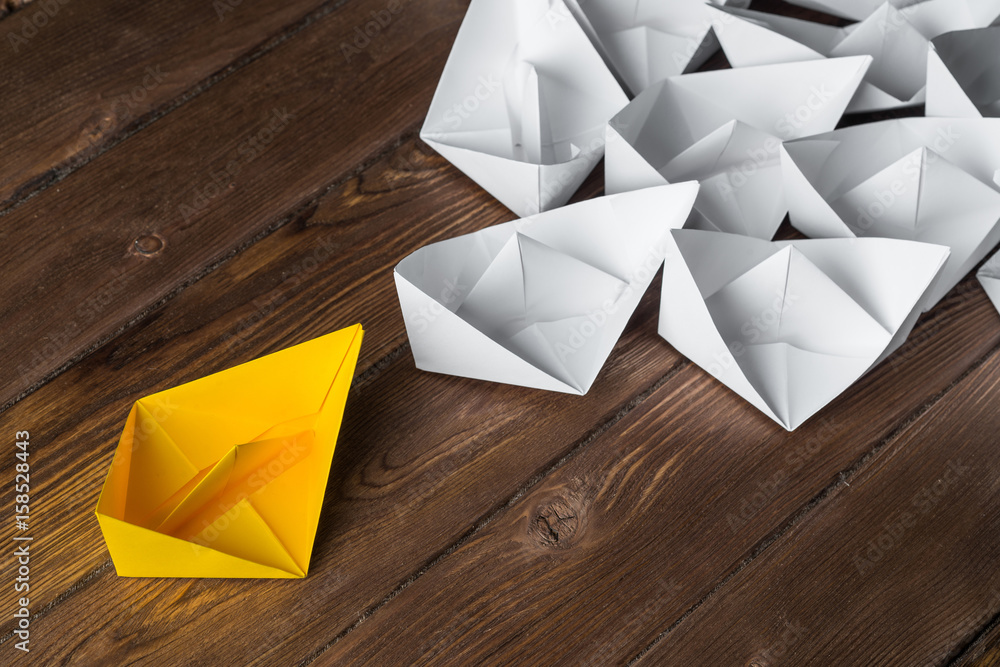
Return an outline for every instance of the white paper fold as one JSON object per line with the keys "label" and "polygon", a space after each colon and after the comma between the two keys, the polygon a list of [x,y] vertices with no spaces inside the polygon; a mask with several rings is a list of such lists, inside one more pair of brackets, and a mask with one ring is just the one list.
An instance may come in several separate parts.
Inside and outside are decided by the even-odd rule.
{"label": "white paper fold", "polygon": [[[717,50],[718,44],[712,32],[712,17],[706,0],[567,0],[567,5],[625,88],[635,95],[657,81],[697,69]],[[749,0],[711,0],[716,5],[746,7]]]}
{"label": "white paper fold", "polygon": [[811,238],[847,237],[885,237],[920,241],[950,246],[951,254],[938,285],[929,292],[922,308],[928,311],[1000,242],[1000,188],[994,180],[1000,157],[1000,119],[960,119],[911,118],[861,125],[787,143],[782,148],[782,162],[792,225]]}
{"label": "white paper fold", "polygon": [[976,276],[980,282],[998,311],[1000,311],[1000,253],[996,253],[981,269]]}
{"label": "white paper fold", "polygon": [[863,112],[917,105],[925,101],[926,55],[930,40],[907,20],[905,13],[886,3],[878,8],[861,23],[842,28],[754,11],[723,9],[711,10],[716,14],[715,31],[730,63],[737,68],[759,65],[868,54],[875,59],[846,112]]}
{"label": "white paper fold", "polygon": [[417,368],[428,371],[576,394],[587,393],[662,262],[669,231],[684,225],[698,193],[698,183],[689,182],[594,199],[427,246],[403,259],[395,269],[395,283]]}
{"label": "white paper fold", "polygon": [[957,31],[940,36],[934,40],[928,54],[927,104],[926,109],[927,116],[958,117],[1000,117],[1000,25],[981,29]]}
{"label": "white paper fold", "polygon": [[603,155],[603,128],[609,118],[627,103],[626,95],[562,0],[472,0],[447,62],[421,133],[422,139],[518,215],[525,216],[565,204]]}
{"label": "white paper fold", "polygon": [[834,129],[872,61],[868,55],[691,74],[670,78],[649,87],[609,122],[606,149],[606,191],[611,194],[670,182],[694,179],[703,182],[690,226],[771,239],[787,212],[780,165],[780,142]]}
{"label": "white paper fold", "polygon": [[890,239],[839,239],[769,242],[738,235],[687,229],[672,232],[664,269],[659,332],[675,348],[789,431],[793,430],[826,405],[904,342],[920,314],[919,305],[935,281],[950,252],[943,246]]}
{"label": "white paper fold", "polygon": [[[942,25],[940,34],[948,31],[987,26],[994,22],[1000,14],[1000,0],[889,0],[894,7],[905,10],[906,14],[918,25],[923,26]],[[885,0],[787,0],[789,3],[855,21],[862,21],[883,5]]]}

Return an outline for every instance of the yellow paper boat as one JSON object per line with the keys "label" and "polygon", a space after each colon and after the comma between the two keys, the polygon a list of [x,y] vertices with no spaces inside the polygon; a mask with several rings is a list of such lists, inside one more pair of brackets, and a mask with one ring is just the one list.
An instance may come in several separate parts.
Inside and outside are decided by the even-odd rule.
{"label": "yellow paper boat", "polygon": [[356,325],[221,372],[138,400],[132,407],[95,511],[119,576],[156,577],[301,578],[307,572],[335,446],[363,335],[362,326]]}

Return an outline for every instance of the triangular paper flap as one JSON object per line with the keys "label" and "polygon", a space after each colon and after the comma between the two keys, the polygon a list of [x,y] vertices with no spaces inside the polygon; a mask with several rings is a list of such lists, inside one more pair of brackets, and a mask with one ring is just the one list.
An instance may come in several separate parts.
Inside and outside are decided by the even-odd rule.
{"label": "triangular paper flap", "polygon": [[677,253],[677,257],[668,256],[668,262],[681,261],[686,267],[702,298],[707,299],[731,282],[778,252],[777,247],[765,241],[736,234],[725,234],[686,229],[671,232],[672,244]]}
{"label": "triangular paper flap", "polygon": [[452,147],[422,135],[423,140],[465,174],[504,205],[519,216],[531,215],[541,210],[539,181],[540,175],[540,166],[461,148]]}
{"label": "triangular paper flap", "polygon": [[797,428],[805,421],[842,393],[863,375],[873,361],[869,358],[842,357],[806,351],[785,343],[773,343],[748,346],[739,361],[747,373],[757,378],[755,386],[762,397],[772,408],[783,426],[790,431]]}
{"label": "triangular paper flap", "polygon": [[928,115],[977,117],[981,116],[1000,117],[1000,75],[996,70],[995,63],[1000,61],[1000,25],[981,29],[953,32],[936,38],[929,52],[928,83]]}
{"label": "triangular paper flap", "polygon": [[628,29],[605,34],[602,41],[615,67],[621,74],[627,86],[631,91],[636,92],[646,89],[650,84],[668,77],[682,74],[686,69],[688,58],[675,59],[674,55],[681,53],[691,44],[691,37],[671,34],[653,29],[647,26],[637,26]]}
{"label": "triangular paper flap", "polygon": [[[910,5],[905,11],[908,21],[925,36],[931,38],[954,31],[985,27],[995,22],[1000,16],[1000,0],[926,0],[920,1],[906,0]],[[892,0],[896,3],[900,0]]]}
{"label": "triangular paper flap", "polygon": [[715,22],[718,26],[715,31],[730,64],[737,68],[825,58],[834,45],[846,35],[841,28],[756,11],[719,8],[712,11],[718,12]]}
{"label": "triangular paper flap", "polygon": [[229,509],[226,513],[211,519],[215,512],[207,512],[196,515],[187,527],[191,529],[202,528],[199,532],[183,536],[187,541],[208,546],[217,551],[263,565],[292,573],[298,576],[304,576],[305,572],[293,560],[285,547],[254,508],[248,498],[243,498]]}
{"label": "triangular paper flap", "polygon": [[143,521],[180,487],[197,474],[199,469],[194,465],[155,418],[145,407],[141,399],[136,403],[133,435],[131,443],[126,500],[122,514],[115,517],[133,523]]}
{"label": "triangular paper flap", "polygon": [[699,191],[699,185],[695,181],[670,185],[651,187],[621,195],[605,196],[545,213],[544,219],[534,217],[516,221],[516,227],[535,240],[626,282],[630,282],[638,271],[654,272],[662,258],[663,240],[669,229],[682,227]]}
{"label": "triangular paper flap", "polygon": [[[413,354],[417,367],[423,370],[471,378],[569,393],[579,393],[573,388],[559,381],[528,363],[451,312],[440,307],[438,303],[413,285],[397,271],[395,281]],[[430,316],[419,315],[422,311]]]}
{"label": "triangular paper flap", "polygon": [[927,148],[920,148],[888,165],[831,203],[833,209],[856,236],[868,235],[915,240],[917,233],[918,212],[924,180],[924,171],[927,158]]}
{"label": "triangular paper flap", "polygon": [[295,571],[287,571],[253,562],[226,554],[211,548],[158,533],[154,531],[136,526],[98,512],[98,520],[119,576],[134,577],[190,577],[213,578],[300,578],[302,574]]}
{"label": "triangular paper flap", "polygon": [[126,422],[113,457],[111,466],[99,497],[97,509],[99,513],[123,519],[126,505],[131,459],[138,406],[133,404],[127,417]]}
{"label": "triangular paper flap", "polygon": [[145,405],[156,405],[159,400],[178,408],[161,423],[177,445],[191,461],[196,471],[213,464],[235,444],[250,441],[270,425],[318,411],[329,390],[330,384],[355,332],[346,330],[332,333],[153,395],[142,400]]}
{"label": "triangular paper flap", "polygon": [[454,312],[461,318],[488,337],[502,344],[511,335],[525,326],[526,312],[523,271],[517,235],[511,237],[476,283],[470,287],[461,304]]}
{"label": "triangular paper flap", "polygon": [[837,147],[821,165],[819,173],[812,173],[806,164],[800,165],[804,174],[822,196],[832,201],[868,177],[872,172],[865,168],[874,156],[888,164],[920,147],[928,147],[976,178],[988,184],[993,183],[1000,159],[1000,119],[924,118],[906,118],[853,126],[786,144],[785,149],[794,158],[797,145],[815,142],[836,142]]}
{"label": "triangular paper flap", "polygon": [[830,237],[851,237],[853,234],[805,175],[804,171],[815,174],[819,173],[831,154],[839,145],[834,141],[805,141],[785,143],[780,148],[785,197],[792,225],[806,236],[815,238]]}
{"label": "triangular paper flap", "polygon": [[266,489],[268,481],[281,474],[298,463],[307,456],[314,443],[314,432],[310,430],[288,437],[278,438],[237,445],[201,478],[199,482],[177,501],[158,525],[144,524],[160,532],[187,539],[202,530],[201,525],[192,530],[190,525],[196,515],[211,524],[220,516],[227,513],[241,500]]}
{"label": "triangular paper flap", "polygon": [[863,81],[844,113],[850,114],[869,113],[879,111],[899,109],[920,105],[926,100],[926,87],[922,88],[913,96],[907,99],[900,99],[886,92],[869,82]]}
{"label": "triangular paper flap", "polygon": [[608,138],[605,148],[605,192],[610,195],[668,184],[667,179],[640,154],[633,145],[623,138],[614,127],[609,126],[607,130]]}
{"label": "triangular paper flap", "polygon": [[981,117],[982,113],[973,102],[952,73],[942,60],[936,47],[942,38],[939,37],[928,51],[926,115],[942,117],[961,117],[974,118]]}
{"label": "triangular paper flap", "polygon": [[600,309],[603,303],[616,302],[628,286],[626,282],[586,263],[551,248],[527,236],[517,234],[523,275],[523,294],[526,322],[530,324],[562,320]]}
{"label": "triangular paper flap", "polygon": [[[862,21],[883,4],[886,0],[787,0],[792,4],[853,21]],[[904,7],[925,0],[892,0],[895,7]]]}
{"label": "triangular paper flap", "polygon": [[722,173],[705,180],[696,206],[698,212],[705,220],[710,221],[711,227],[723,232],[741,234],[769,241],[777,231],[787,212],[787,205],[783,190],[784,182],[780,165],[775,165],[755,167],[751,172],[752,176],[742,176],[744,172]]}
{"label": "triangular paper flap", "polygon": [[[475,233],[463,235],[425,246],[405,257],[396,267],[396,271],[417,288],[436,299],[441,307],[453,312],[458,309],[503,249],[509,244],[515,233],[514,222],[492,226]],[[418,313],[403,313],[407,317],[418,317]]]}
{"label": "triangular paper flap", "polygon": [[[721,266],[724,262],[709,261],[712,255],[698,251],[717,248],[711,243],[700,243],[714,236],[726,241],[746,241],[749,249],[759,256],[761,248],[772,245],[753,239],[724,234],[715,234],[692,230],[673,231],[668,240],[668,250],[664,264],[658,332],[666,340],[680,353],[689,358],[772,419],[779,419],[752,386],[737,363],[733,353],[719,334],[691,271],[700,268],[700,262]],[[696,242],[686,244],[692,255],[686,258],[677,244],[689,239]],[[719,253],[733,259],[737,256],[730,253]]]}
{"label": "triangular paper flap", "polygon": [[869,365],[888,343],[892,335],[793,246],[786,246],[778,252],[760,263],[712,295],[706,302],[720,333],[727,344],[754,345],[772,343],[784,343],[819,354],[868,358]]}
{"label": "triangular paper flap", "polygon": [[856,302],[886,330],[894,332],[900,329],[939,274],[950,253],[946,247],[908,241],[880,238],[808,240],[779,243],[776,245],[791,244]]}
{"label": "triangular paper flap", "polygon": [[926,82],[926,54],[929,41],[907,21],[905,14],[888,4],[884,4],[861,23],[853,28],[849,35],[831,51],[830,56],[853,56],[867,54],[874,56],[874,60],[866,75],[866,80],[901,101],[909,100],[923,88]]}
{"label": "triangular paper flap", "polygon": [[[784,141],[831,130],[835,127],[872,61],[869,55],[742,68],[738,70],[718,70],[669,79],[667,85],[682,89],[687,97],[698,94],[718,109],[716,113],[719,119],[738,119],[749,125],[772,132]],[[708,118],[700,124],[713,122]]]}
{"label": "triangular paper flap", "polygon": [[980,282],[989,297],[999,312],[1000,310],[1000,252],[991,258],[980,270],[977,275]]}

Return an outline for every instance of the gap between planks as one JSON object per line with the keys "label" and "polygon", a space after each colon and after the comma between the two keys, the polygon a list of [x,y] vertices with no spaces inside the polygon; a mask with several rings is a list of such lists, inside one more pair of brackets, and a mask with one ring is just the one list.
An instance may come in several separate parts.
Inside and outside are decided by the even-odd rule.
{"label": "gap between planks", "polygon": [[[755,560],[769,550],[771,546],[819,507],[835,492],[852,481],[867,467],[870,462],[902,435],[970,375],[1000,353],[1000,345],[997,345],[970,366],[947,387],[910,413],[887,435],[849,466],[838,473],[834,481],[801,506],[784,524],[762,539],[750,554],[705,595],[690,607],[675,621],[629,661],[626,667],[633,667],[699,608],[726,587],[728,583]],[[959,649],[961,655],[1000,621],[1000,612],[978,631],[968,645]],[[956,664],[957,660],[949,663],[949,667]]]}
{"label": "gap between planks", "polygon": [[[29,395],[40,389],[70,368],[120,336],[177,297],[185,290],[206,277],[252,246],[289,224],[298,220],[307,222],[313,214],[312,208],[333,191],[355,178],[396,151],[407,141],[417,136],[418,132],[415,125],[398,136],[395,142],[355,167],[353,171],[342,178],[328,184],[314,197],[292,208],[256,235],[214,262],[207,265],[192,277],[158,300],[140,311],[110,334],[99,338],[92,344],[59,367],[22,391],[0,407],[0,416]],[[349,0],[336,0],[342,4]]]}
{"label": "gap between planks", "polygon": [[[13,193],[8,203],[0,207],[0,219],[23,204],[69,176],[101,155],[115,148],[129,138],[198,97],[211,88],[270,52],[309,26],[345,5],[349,0],[330,0],[254,48],[249,54],[235,60],[209,76],[157,110],[153,110],[137,120],[134,126],[117,134],[95,151],[68,164],[56,166],[39,179],[25,184]],[[76,359],[68,363],[67,367],[80,359]],[[0,408],[1,414],[9,405]]]}

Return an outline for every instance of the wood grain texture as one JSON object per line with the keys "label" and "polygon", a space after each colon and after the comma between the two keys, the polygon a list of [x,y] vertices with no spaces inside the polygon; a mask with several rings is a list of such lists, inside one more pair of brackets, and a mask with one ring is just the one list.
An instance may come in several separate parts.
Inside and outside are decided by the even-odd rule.
{"label": "wood grain texture", "polygon": [[768,664],[779,659],[789,664],[946,665],[1000,610],[1000,477],[996,475],[997,434],[1000,429],[1000,353],[996,353],[870,460],[848,485],[844,484],[762,555],[665,638],[638,664],[754,664]]}
{"label": "wood grain texture", "polygon": [[0,210],[20,198],[61,177],[155,115],[178,104],[234,65],[243,64],[272,39],[292,30],[304,17],[322,5],[321,0],[294,0],[284,3],[188,0],[130,3],[101,0],[46,0],[9,18],[0,28],[4,40],[0,50],[0,136]]}
{"label": "wood grain texture", "polygon": [[[1000,343],[996,312],[970,279],[922,323],[907,346],[795,432],[787,434],[699,369],[688,367],[566,465],[547,478],[500,517],[394,598],[383,610],[330,648],[315,664],[543,664],[590,665],[625,664],[712,591],[829,486],[882,443],[902,421],[936,398],[969,366]],[[694,651],[664,665],[743,665],[735,655],[704,661]],[[773,590],[781,576],[755,578],[759,591]],[[706,624],[714,632],[726,633],[736,620],[729,618]],[[733,616],[756,614],[750,604],[733,611]],[[1000,399],[1000,391],[983,395],[983,404]],[[812,568],[804,566],[793,571],[806,580]]]}
{"label": "wood grain texture", "polygon": [[[211,75],[209,63],[238,63],[239,70],[198,96],[0,218],[0,249],[24,260],[17,273],[2,269],[0,323],[9,334],[0,350],[22,368],[3,367],[0,406],[22,396],[2,417],[4,425],[32,429],[36,540],[32,652],[22,664],[581,664],[623,664],[653,646],[642,662],[659,664],[804,664],[781,646],[786,598],[800,608],[811,598],[814,625],[845,629],[844,601],[895,630],[860,643],[886,664],[918,654],[956,656],[960,666],[993,664],[999,634],[988,625],[1000,610],[990,598],[964,596],[974,575],[986,583],[996,556],[996,494],[980,483],[974,496],[993,514],[976,523],[964,505],[946,543],[932,529],[910,531],[898,558],[908,564],[932,552],[914,567],[919,584],[934,594],[937,625],[911,648],[903,611],[886,606],[908,584],[906,567],[892,573],[882,598],[869,599],[853,579],[817,571],[817,549],[858,526],[840,507],[858,508],[869,528],[910,497],[902,480],[930,479],[954,432],[934,424],[944,416],[981,437],[966,443],[996,476],[983,428],[996,428],[998,317],[973,279],[967,280],[923,320],[904,348],[800,430],[787,434],[673,351],[656,333],[657,284],[645,299],[589,396],[578,398],[423,373],[412,367],[390,271],[395,262],[424,244],[508,220],[509,212],[414,138],[467,1],[435,0],[407,7],[366,49],[346,62],[339,45],[385,1],[351,0],[256,57],[238,49],[219,53],[222,34],[184,54],[156,40],[157,53],[174,53],[193,85]],[[134,399],[359,321],[368,329],[334,464],[309,576],[301,581],[120,579],[115,575],[92,512],[128,408]],[[194,202],[279,106],[295,116],[202,207]],[[173,16],[169,8],[157,4],[125,10],[123,21]],[[777,0],[761,0],[753,8],[818,18]],[[142,58],[135,36],[116,28],[116,48]],[[847,640],[823,629],[809,641],[832,648]],[[180,86],[146,117],[185,101]],[[589,178],[578,199],[601,193],[600,172]],[[706,637],[683,644],[685,663],[671,658],[676,637]],[[256,6],[258,23],[286,10]],[[13,591],[2,588],[0,606],[13,608]],[[0,521],[0,540],[10,543],[12,527]],[[12,477],[12,461],[2,458],[0,477]],[[121,76],[130,61],[99,74]],[[0,652],[11,651],[10,634],[0,638]],[[840,480],[865,490],[851,497]],[[968,573],[956,553],[977,565]]]}
{"label": "wood grain texture", "polygon": [[[408,3],[367,49],[346,63],[340,45],[382,0],[350,2],[314,24],[173,113],[168,123],[156,123],[0,219],[0,251],[20,261],[0,287],[0,318],[7,334],[0,343],[1,356],[19,361],[0,367],[0,406],[7,403],[146,314],[154,306],[283,223],[332,185],[350,177],[358,166],[393,145],[402,134],[415,130],[430,100],[432,86],[462,14],[462,3],[452,0],[425,2],[417,12]],[[49,242],[39,243],[39,225],[48,230]]]}

